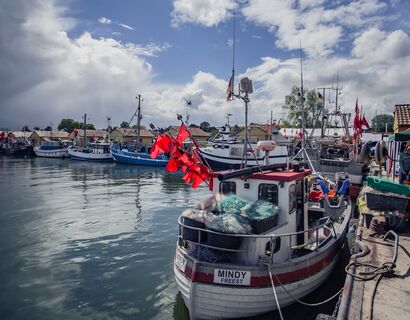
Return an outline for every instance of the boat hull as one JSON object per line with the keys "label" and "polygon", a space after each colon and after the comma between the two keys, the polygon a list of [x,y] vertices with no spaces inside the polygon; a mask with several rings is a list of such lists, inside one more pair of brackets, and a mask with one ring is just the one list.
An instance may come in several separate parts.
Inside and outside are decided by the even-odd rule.
{"label": "boat hull", "polygon": [[157,159],[152,159],[149,154],[143,153],[128,152],[126,151],[116,149],[112,149],[111,152],[113,158],[116,162],[129,165],[152,166],[156,166],[165,167],[167,164],[169,159],[161,154]]}
{"label": "boat hull", "polygon": [[34,150],[35,155],[38,157],[57,158],[66,158],[70,157],[69,153],[67,148],[60,149],[42,150],[41,148],[37,147],[35,147]]}
{"label": "boat hull", "polygon": [[[201,151],[201,155],[209,164],[211,168],[216,169],[237,169],[241,167],[242,160],[241,158],[227,157],[216,155],[210,154],[204,151]],[[269,157],[269,164],[282,163],[286,163],[287,159],[287,155],[275,155]],[[250,156],[247,161],[247,166],[251,167],[260,165],[264,164],[264,158],[260,158],[256,161]]]}
{"label": "boat hull", "polygon": [[[277,309],[271,285],[263,287],[243,287],[223,286],[193,282],[174,265],[175,277],[184,301],[189,310],[191,319],[233,319],[254,316],[272,311]],[[339,254],[337,254],[327,266],[317,273],[305,279],[284,285],[287,291],[296,298],[301,298],[309,294],[321,285],[329,276],[336,265]],[[295,302],[293,298],[289,296],[281,286],[276,283],[275,287],[280,307],[285,307]],[[272,275],[277,271],[272,268]]]}
{"label": "boat hull", "polygon": [[68,152],[71,158],[71,159],[75,160],[84,161],[89,161],[106,162],[113,161],[113,159],[111,153],[87,153],[74,150],[68,148]]}

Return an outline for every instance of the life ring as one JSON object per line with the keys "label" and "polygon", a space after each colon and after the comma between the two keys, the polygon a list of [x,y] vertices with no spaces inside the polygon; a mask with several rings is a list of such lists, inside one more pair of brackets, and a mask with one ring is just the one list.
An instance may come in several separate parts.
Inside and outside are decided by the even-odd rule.
{"label": "life ring", "polygon": [[365,165],[367,165],[369,164],[371,160],[369,148],[368,145],[372,142],[366,142],[362,147],[360,153],[359,162]]}
{"label": "life ring", "polygon": [[374,156],[376,163],[380,165],[385,163],[387,159],[388,152],[385,141],[378,141],[375,148]]}

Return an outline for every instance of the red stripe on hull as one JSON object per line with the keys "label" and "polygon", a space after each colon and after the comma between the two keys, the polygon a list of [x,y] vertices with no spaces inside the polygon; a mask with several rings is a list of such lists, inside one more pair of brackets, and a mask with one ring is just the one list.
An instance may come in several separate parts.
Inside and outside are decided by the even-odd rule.
{"label": "red stripe on hull", "polygon": [[[289,272],[276,275],[282,284],[297,282],[305,279],[319,272],[332,262],[332,261],[337,255],[338,250],[334,250],[328,255],[324,258],[317,262],[311,265],[304,268]],[[193,273],[192,269],[187,265],[184,274],[193,282],[213,284],[214,275],[211,273],[197,272]],[[249,288],[250,287],[264,287],[272,285],[268,274],[265,276],[252,276]],[[274,283],[279,284],[274,277]]]}

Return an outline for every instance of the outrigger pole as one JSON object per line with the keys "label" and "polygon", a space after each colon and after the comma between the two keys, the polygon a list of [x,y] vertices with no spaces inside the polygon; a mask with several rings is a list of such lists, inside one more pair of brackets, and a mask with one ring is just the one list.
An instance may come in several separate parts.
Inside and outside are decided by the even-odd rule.
{"label": "outrigger pole", "polygon": [[312,172],[312,173],[316,173],[309,156],[307,153],[306,149],[305,132],[305,124],[304,103],[304,97],[303,80],[302,53],[301,44],[301,40],[300,43],[300,73],[301,89],[299,97],[300,106],[301,110],[301,116],[302,134],[302,138],[301,147],[297,154],[288,162],[292,162],[293,160],[301,155],[303,160],[307,160],[310,168],[311,168]]}

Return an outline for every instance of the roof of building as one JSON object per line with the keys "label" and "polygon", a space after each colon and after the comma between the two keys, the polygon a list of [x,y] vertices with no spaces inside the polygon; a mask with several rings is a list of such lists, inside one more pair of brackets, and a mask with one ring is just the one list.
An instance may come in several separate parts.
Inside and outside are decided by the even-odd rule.
{"label": "roof of building", "polygon": [[[202,130],[201,128],[197,127],[188,127],[188,130],[192,136],[197,137],[203,137],[207,138],[211,135],[210,134]],[[169,129],[170,130],[172,129],[173,131],[178,132],[180,127],[181,126],[170,126]]]}
{"label": "roof of building", "polygon": [[398,125],[410,125],[410,104],[396,104],[395,106],[395,110],[394,112],[396,118],[397,116]]}
{"label": "roof of building", "polygon": [[[86,129],[86,136],[89,137],[93,137],[93,136],[101,138],[105,138],[108,134],[109,133],[105,130],[94,130]],[[84,130],[82,129],[78,129],[77,139],[83,137],[84,133]],[[69,134],[70,138],[73,139],[74,137],[74,131]]]}
{"label": "roof of building", "polygon": [[[121,133],[122,135],[131,137],[135,137],[136,135],[136,129],[132,128],[115,128],[114,131],[117,131]],[[152,138],[153,136],[153,134],[149,131],[143,128],[141,128],[140,131],[140,136],[143,137],[148,137]]]}
{"label": "roof of building", "polygon": [[32,132],[28,131],[12,131],[13,135],[17,138],[29,138],[31,136]]}
{"label": "roof of building", "polygon": [[45,131],[39,130],[41,131],[34,131],[30,133],[30,136],[36,134],[41,138],[67,138],[69,137],[69,133],[62,131]]}

